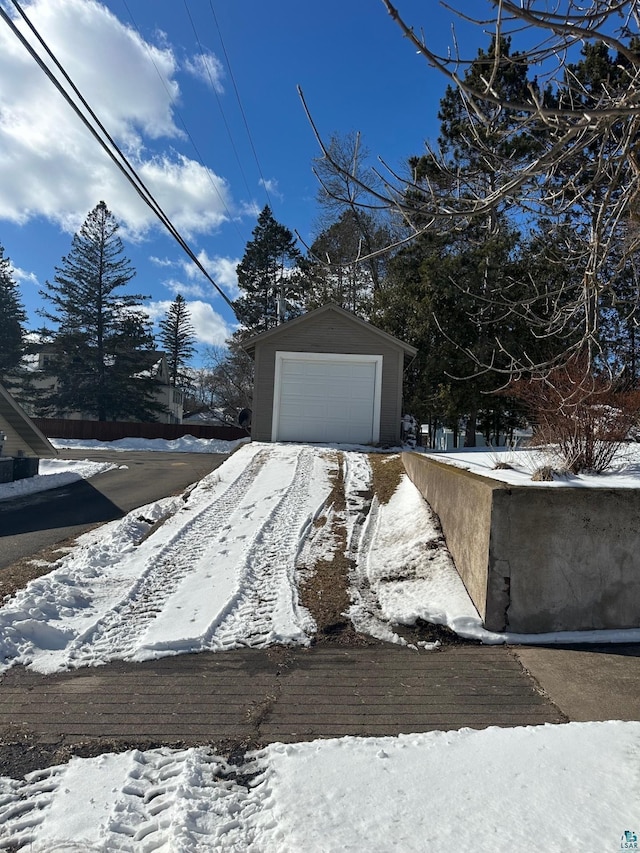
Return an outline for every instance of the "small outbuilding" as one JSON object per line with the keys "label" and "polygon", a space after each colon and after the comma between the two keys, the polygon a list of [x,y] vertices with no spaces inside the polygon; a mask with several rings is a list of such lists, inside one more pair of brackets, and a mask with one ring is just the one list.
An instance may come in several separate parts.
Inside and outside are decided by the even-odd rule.
{"label": "small outbuilding", "polygon": [[57,457],[57,451],[4,386],[0,385],[0,484],[37,474],[40,457]]}
{"label": "small outbuilding", "polygon": [[244,348],[255,361],[255,374],[251,433],[254,440],[398,445],[401,434],[403,377],[405,368],[417,354],[417,349],[334,304],[328,304],[253,337],[244,343]]}

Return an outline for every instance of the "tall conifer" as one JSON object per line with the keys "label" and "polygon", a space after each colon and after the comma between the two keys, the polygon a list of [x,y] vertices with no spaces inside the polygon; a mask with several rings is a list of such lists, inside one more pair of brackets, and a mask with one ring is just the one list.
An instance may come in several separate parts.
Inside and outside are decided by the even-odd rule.
{"label": "tall conifer", "polygon": [[47,332],[52,345],[48,370],[56,379],[55,387],[41,402],[39,408],[50,414],[81,413],[101,420],[154,419],[162,409],[154,400],[155,379],[153,375],[154,345],[149,318],[142,309],[143,296],[122,292],[136,273],[123,253],[123,244],[117,233],[119,225],[102,200],[88,215],[80,230],[73,237],[71,250],[56,270],[53,283],[47,282],[47,289],[41,294],[53,307],[40,313],[57,327]]}
{"label": "tall conifer", "polygon": [[239,286],[243,294],[233,305],[236,313],[246,331],[257,333],[266,330],[299,313],[301,303],[295,282],[295,270],[301,259],[301,255],[295,244],[295,239],[291,231],[275,220],[269,207],[265,206],[258,218],[257,224],[253,232],[253,239],[247,243],[244,255],[237,269]]}
{"label": "tall conifer", "polygon": [[25,347],[25,329],[26,315],[19,297],[17,285],[13,278],[10,260],[4,256],[4,248],[0,245],[0,381],[11,384],[9,375],[18,365],[24,353]]}
{"label": "tall conifer", "polygon": [[165,316],[160,323],[160,341],[166,354],[171,384],[175,386],[181,384],[180,380],[184,377],[184,372],[195,351],[195,332],[191,321],[186,302],[181,294],[177,294],[175,301],[171,304]]}

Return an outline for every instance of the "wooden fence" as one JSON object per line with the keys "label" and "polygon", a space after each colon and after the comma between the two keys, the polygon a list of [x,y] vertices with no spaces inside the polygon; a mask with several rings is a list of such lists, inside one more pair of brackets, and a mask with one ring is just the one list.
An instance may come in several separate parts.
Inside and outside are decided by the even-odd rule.
{"label": "wooden fence", "polygon": [[31,418],[37,427],[49,438],[112,441],[125,438],[137,438],[174,440],[186,435],[207,439],[216,439],[230,441],[247,437],[247,432],[240,427],[193,424],[176,424],[128,422],[104,422],[79,420],[44,418]]}

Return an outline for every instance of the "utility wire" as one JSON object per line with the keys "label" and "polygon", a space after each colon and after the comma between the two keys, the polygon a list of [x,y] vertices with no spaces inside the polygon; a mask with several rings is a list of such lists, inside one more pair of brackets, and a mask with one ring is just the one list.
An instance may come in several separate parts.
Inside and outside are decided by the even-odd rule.
{"label": "utility wire", "polygon": [[263,174],[245,113],[230,62],[216,15],[213,4],[213,0],[209,0],[209,4],[225,58],[230,78],[232,82],[234,90],[240,111],[258,171],[260,175],[269,206],[273,209],[273,206],[269,194],[266,180]]}
{"label": "utility wire", "polygon": [[194,139],[189,130],[168,89],[164,78],[154,59],[147,42],[143,37],[126,0],[121,0],[130,18],[134,28],[140,37],[141,41],[144,45],[150,60],[154,67],[163,87],[169,98],[173,109],[190,141],[192,146],[201,165],[206,172],[210,182],[229,218],[229,221],[233,223],[239,237],[244,240],[245,236],[241,232],[236,221],[228,207],[226,202],[217,185],[213,180],[210,169],[206,166]]}
{"label": "utility wire", "polygon": [[86,117],[60,82],[0,5],[0,16],[71,107],[141,198],[154,213],[205,277],[222,297],[236,315],[232,302],[211,276],[169,219],[128,160],[102,124],[69,76],[22,9],[17,0],[11,1],[47,54],[53,62],[102,133],[116,152],[116,156]]}
{"label": "utility wire", "polygon": [[184,0],[184,6],[196,39],[203,65],[206,70],[210,84],[217,102],[227,133],[237,163],[244,182],[245,188],[249,197],[251,196],[251,191],[249,188],[247,180],[227,119],[207,61],[205,55],[195,24],[186,0]]}

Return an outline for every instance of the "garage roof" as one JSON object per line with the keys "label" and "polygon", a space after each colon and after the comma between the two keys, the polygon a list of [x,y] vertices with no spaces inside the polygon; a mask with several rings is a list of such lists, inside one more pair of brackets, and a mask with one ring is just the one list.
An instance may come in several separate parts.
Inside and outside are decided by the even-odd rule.
{"label": "garage roof", "polygon": [[387,333],[375,326],[363,320],[354,314],[333,303],[329,303],[273,328],[252,337],[243,343],[243,347],[250,356],[254,355],[256,345],[278,336],[285,328],[288,330],[295,326],[311,322],[323,314],[333,312],[365,328],[371,333],[380,337],[388,343],[396,346],[405,352],[405,357],[413,358],[417,353],[417,349],[409,344]]}

